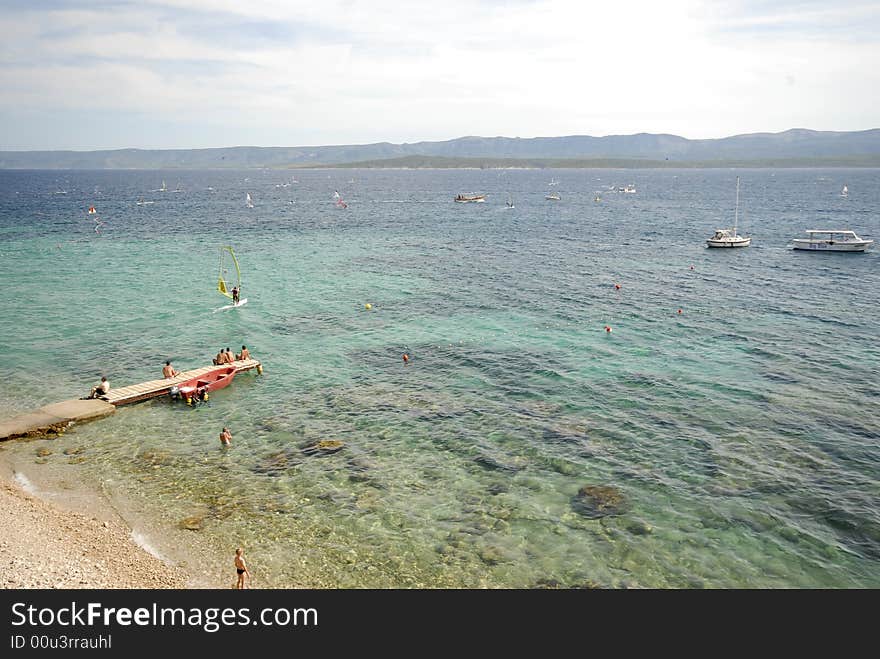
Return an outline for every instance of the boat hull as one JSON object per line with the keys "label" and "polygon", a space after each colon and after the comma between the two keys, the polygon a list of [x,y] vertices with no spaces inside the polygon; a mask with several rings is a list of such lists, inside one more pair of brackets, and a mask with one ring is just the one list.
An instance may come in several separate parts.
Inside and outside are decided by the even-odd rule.
{"label": "boat hull", "polygon": [[873,240],[853,241],[818,241],[806,239],[795,239],[792,241],[794,250],[817,251],[827,252],[831,251],[838,252],[864,252],[873,245]]}
{"label": "boat hull", "polygon": [[180,397],[189,402],[193,398],[201,398],[204,393],[211,392],[224,388],[230,384],[234,377],[236,372],[235,367],[229,366],[213,370],[197,378],[185,381],[181,383],[177,386],[177,393]]}
{"label": "boat hull", "polygon": [[747,239],[733,240],[719,240],[707,239],[707,247],[714,248],[725,248],[746,247],[750,246],[751,238],[745,238]]}

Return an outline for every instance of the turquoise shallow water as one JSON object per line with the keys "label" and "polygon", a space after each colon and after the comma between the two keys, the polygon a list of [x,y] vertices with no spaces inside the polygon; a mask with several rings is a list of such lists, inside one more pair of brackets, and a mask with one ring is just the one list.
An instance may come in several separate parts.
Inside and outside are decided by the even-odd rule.
{"label": "turquoise shallow water", "polygon": [[[84,393],[104,372],[115,386],[156,378],[166,358],[182,369],[201,367],[222,347],[248,345],[265,366],[265,375],[244,374],[195,410],[160,399],[124,408],[109,419],[77,428],[60,439],[6,443],[1,449],[32,477],[53,476],[100,485],[166,551],[199,540],[195,570],[225,574],[233,546],[244,543],[264,585],[368,587],[551,586],[715,587],[880,587],[879,252],[845,255],[792,252],[789,241],[810,228],[851,228],[864,237],[880,238],[880,170],[588,170],[296,171],[238,172],[0,172],[0,276],[11,301],[0,321],[0,349],[16,358],[4,361],[0,411],[10,414]],[[232,243],[243,267],[245,308],[214,314],[224,300],[215,291],[218,246]],[[740,230],[753,235],[752,248],[726,251],[704,249],[706,236],[732,222],[736,174],[742,177]],[[606,516],[579,505],[578,492],[584,486],[614,487]],[[325,439],[342,440],[345,448],[331,455],[310,456],[301,449]],[[454,204],[455,193],[488,192],[485,204]],[[234,446],[224,453],[216,439],[222,424],[232,427]],[[179,521],[198,517],[201,531],[180,531]],[[608,188],[634,182],[636,195],[610,192]],[[333,207],[334,189],[350,204],[344,212]],[[548,190],[559,191],[562,202],[545,201]],[[85,210],[95,204],[100,231]],[[165,178],[169,192],[153,192]],[[517,208],[503,207],[509,192]]]}

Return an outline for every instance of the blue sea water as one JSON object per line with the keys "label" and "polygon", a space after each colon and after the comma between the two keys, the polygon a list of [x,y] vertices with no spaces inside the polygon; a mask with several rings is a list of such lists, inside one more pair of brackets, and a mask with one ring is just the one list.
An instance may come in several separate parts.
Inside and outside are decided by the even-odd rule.
{"label": "blue sea water", "polygon": [[[166,359],[182,370],[205,366],[221,347],[248,345],[265,374],[244,373],[196,409],[160,399],[120,408],[112,417],[73,429],[58,439],[5,442],[0,451],[30,478],[74,491],[85,483],[99,488],[154,546],[213,583],[229,573],[233,548],[245,545],[258,585],[330,587],[880,587],[880,313],[879,254],[820,254],[791,251],[790,240],[811,228],[844,228],[880,240],[880,170],[446,170],[0,171],[0,270],[7,307],[0,321],[0,346],[4,355],[0,413],[9,415],[83,394],[105,373],[114,387],[157,378]],[[216,292],[219,248],[232,244],[241,263],[246,307],[213,314],[226,300]],[[739,230],[754,237],[749,249],[706,250],[705,238],[733,222],[736,175],[742,179]],[[312,455],[302,449],[323,440],[341,440],[345,447],[331,455]],[[453,204],[459,192],[488,194],[484,204]],[[217,435],[224,424],[234,433],[232,449],[222,450]],[[633,182],[636,195],[610,191]],[[335,189],[349,208],[334,208]]]}

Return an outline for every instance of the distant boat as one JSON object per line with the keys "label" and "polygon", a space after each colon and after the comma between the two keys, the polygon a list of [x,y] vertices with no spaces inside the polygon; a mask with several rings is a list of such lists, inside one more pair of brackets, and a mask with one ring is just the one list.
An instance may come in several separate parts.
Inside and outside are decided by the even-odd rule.
{"label": "distant boat", "polygon": [[601,197],[598,195],[596,195],[594,199],[595,202],[601,202]]}
{"label": "distant boat", "polygon": [[97,212],[95,206],[91,205],[88,210],[88,214],[96,214]]}
{"label": "distant boat", "polygon": [[808,239],[793,239],[793,249],[815,251],[863,252],[870,248],[874,241],[869,239],[862,239],[852,231],[848,230],[807,230]]}
{"label": "distant boat", "polygon": [[559,201],[561,200],[561,196],[557,193],[552,193],[545,196],[546,201],[547,200]]}
{"label": "distant boat", "polygon": [[848,189],[847,185],[844,185],[840,194],[841,196],[846,197],[848,196]]}
{"label": "distant boat", "polygon": [[174,192],[181,192],[183,191],[181,187],[180,183],[179,181]]}
{"label": "distant boat", "polygon": [[485,195],[468,195],[458,194],[454,199],[455,202],[462,203],[474,202],[479,203],[485,202]]}
{"label": "distant boat", "polygon": [[165,180],[163,179],[161,187],[158,191],[165,192],[167,191],[167,186]]}
{"label": "distant boat", "polygon": [[736,178],[736,194],[735,217],[733,229],[718,229],[713,236],[706,241],[709,248],[723,248],[746,247],[750,245],[750,237],[742,237],[737,234],[740,181],[740,177]]}
{"label": "distant boat", "polygon": [[506,207],[510,209],[511,209],[515,208],[514,204],[512,201],[510,194],[508,194],[508,198],[506,203]]}
{"label": "distant boat", "polygon": [[554,177],[548,184],[548,186],[557,186],[559,183]]}
{"label": "distant boat", "polygon": [[254,204],[253,203],[252,198],[249,192],[247,192],[246,195],[246,207],[249,208],[254,208]]}
{"label": "distant boat", "polygon": [[146,200],[142,197],[140,197],[137,202],[137,206],[149,205],[154,203],[154,201],[150,200]]}
{"label": "distant boat", "polygon": [[338,209],[345,209],[348,207],[347,203],[343,200],[338,191],[334,191],[335,204]]}

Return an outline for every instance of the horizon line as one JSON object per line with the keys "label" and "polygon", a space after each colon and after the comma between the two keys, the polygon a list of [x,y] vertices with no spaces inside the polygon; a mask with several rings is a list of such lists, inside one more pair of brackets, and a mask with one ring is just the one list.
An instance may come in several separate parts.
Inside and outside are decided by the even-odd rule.
{"label": "horizon line", "polygon": [[228,149],[283,149],[345,147],[361,147],[388,144],[401,146],[408,145],[440,143],[471,139],[495,139],[528,140],[572,138],[586,138],[601,139],[619,137],[635,137],[645,135],[682,139],[690,142],[713,141],[751,136],[772,136],[795,132],[826,133],[864,133],[880,130],[880,127],[855,130],[822,130],[798,127],[793,127],[778,132],[762,131],[736,134],[710,138],[689,138],[672,133],[654,133],[642,131],[631,133],[617,133],[598,136],[587,134],[551,135],[527,137],[499,135],[491,136],[467,135],[439,140],[420,140],[412,142],[394,142],[386,140],[360,143],[280,145],[267,146],[249,145],[233,145],[209,147],[135,147],[39,149],[0,149],[0,153],[84,153],[122,151],[202,151]]}

